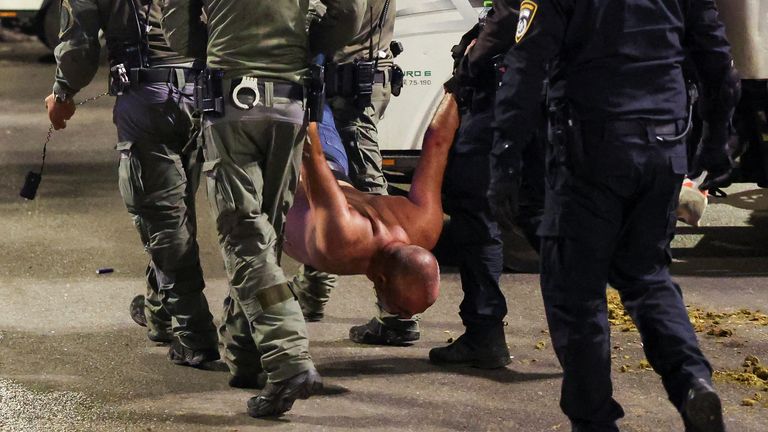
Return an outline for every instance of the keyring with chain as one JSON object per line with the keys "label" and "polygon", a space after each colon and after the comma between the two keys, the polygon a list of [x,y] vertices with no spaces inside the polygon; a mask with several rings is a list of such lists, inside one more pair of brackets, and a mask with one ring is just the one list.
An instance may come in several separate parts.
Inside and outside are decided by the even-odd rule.
{"label": "keyring with chain", "polygon": [[[38,173],[32,171],[28,172],[23,186],[20,192],[20,196],[26,199],[31,200],[35,198],[39,185],[42,179],[42,175],[44,170],[47,150],[47,146],[51,139],[54,131],[52,123],[49,127],[43,147],[42,154],[42,160],[40,170]],[[108,93],[102,93],[102,94],[85,99],[75,105],[78,106],[94,101],[104,96],[108,95]]]}
{"label": "keyring with chain", "polygon": [[[49,127],[46,138],[43,145],[42,156],[42,161],[40,170],[39,174],[42,175],[44,170],[46,155],[47,147],[52,137],[54,131],[52,123]],[[109,94],[110,93],[107,92],[91,97],[83,100],[77,103],[76,106],[81,106],[86,104],[97,100]]]}

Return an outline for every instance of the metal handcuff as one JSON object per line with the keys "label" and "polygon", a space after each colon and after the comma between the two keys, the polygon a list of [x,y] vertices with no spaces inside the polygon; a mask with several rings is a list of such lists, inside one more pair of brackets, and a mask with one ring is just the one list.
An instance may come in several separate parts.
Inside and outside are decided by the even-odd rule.
{"label": "metal handcuff", "polygon": [[[258,81],[256,77],[244,77],[241,81],[232,91],[232,100],[235,106],[243,110],[249,110],[256,106],[260,101],[260,92],[257,85]],[[253,101],[249,104],[242,103],[238,98],[239,95],[242,90],[249,90],[253,92],[255,96]]]}

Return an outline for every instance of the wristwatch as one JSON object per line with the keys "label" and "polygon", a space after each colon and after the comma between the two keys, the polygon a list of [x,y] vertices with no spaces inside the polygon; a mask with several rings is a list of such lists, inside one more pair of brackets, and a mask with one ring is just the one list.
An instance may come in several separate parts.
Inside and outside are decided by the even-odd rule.
{"label": "wristwatch", "polygon": [[67,101],[72,99],[72,95],[68,94],[61,86],[54,86],[53,94],[54,94],[56,104],[57,103],[63,103]]}
{"label": "wristwatch", "polygon": [[56,103],[63,103],[70,99],[71,99],[71,97],[65,93],[61,93],[63,94],[54,94]]}

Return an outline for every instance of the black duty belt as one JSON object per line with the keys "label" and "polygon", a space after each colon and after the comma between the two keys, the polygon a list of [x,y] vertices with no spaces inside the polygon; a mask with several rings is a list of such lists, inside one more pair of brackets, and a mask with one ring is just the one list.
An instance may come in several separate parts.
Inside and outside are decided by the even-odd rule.
{"label": "black duty belt", "polygon": [[682,133],[685,129],[685,120],[671,121],[633,120],[617,120],[597,121],[583,120],[582,125],[587,128],[601,128],[605,132],[611,132],[620,135],[637,135],[652,134],[658,137],[677,135]]}
{"label": "black duty belt", "polygon": [[[276,81],[257,79],[256,87],[257,87],[261,95],[265,95],[265,82],[271,82],[273,87],[272,96],[275,97],[285,98],[295,100],[303,100],[305,93],[305,88],[302,84],[280,81]],[[237,78],[232,80],[230,89],[230,93],[243,82],[243,78]]]}
{"label": "black duty belt", "polygon": [[[200,72],[200,70],[188,68],[154,68],[150,69],[142,68],[135,68],[130,70],[129,77],[131,84],[148,83],[169,83],[182,84],[194,82],[195,79]],[[183,77],[185,83],[180,83],[179,77]]]}
{"label": "black duty belt", "polygon": [[374,83],[379,84],[384,84],[386,81],[386,73],[383,71],[379,70],[379,71],[374,72]]}

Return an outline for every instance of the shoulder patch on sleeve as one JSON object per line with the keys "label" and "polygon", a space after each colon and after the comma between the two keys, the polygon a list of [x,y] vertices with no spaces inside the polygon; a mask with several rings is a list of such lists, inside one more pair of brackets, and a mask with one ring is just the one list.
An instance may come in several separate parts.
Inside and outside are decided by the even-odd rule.
{"label": "shoulder patch on sleeve", "polygon": [[538,6],[536,3],[530,0],[524,0],[520,6],[519,20],[518,21],[515,38],[516,43],[519,43],[529,29],[536,14]]}

